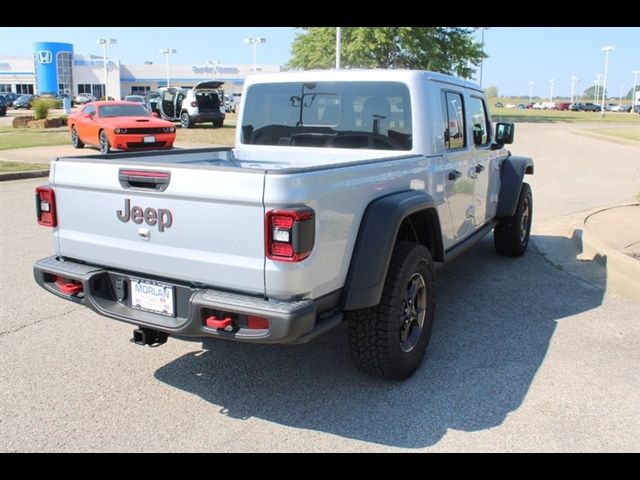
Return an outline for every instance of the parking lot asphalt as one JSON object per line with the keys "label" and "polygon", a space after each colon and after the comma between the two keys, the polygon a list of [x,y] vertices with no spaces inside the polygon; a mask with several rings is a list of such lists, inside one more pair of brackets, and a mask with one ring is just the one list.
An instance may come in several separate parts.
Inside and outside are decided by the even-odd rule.
{"label": "parking lot asphalt", "polygon": [[259,346],[218,341],[188,342],[172,339],[160,348],[143,348],[128,342],[132,328],[45,293],[32,279],[32,262],[53,252],[50,230],[35,225],[32,190],[43,180],[20,180],[0,183],[0,290],[0,451],[471,451],[640,451],[640,378],[636,372],[640,359],[640,304],[608,290],[606,264],[582,264],[575,259],[575,243],[565,234],[573,216],[606,205],[627,202],[637,194],[638,148],[573,135],[569,126],[530,124],[517,127],[512,153],[534,156],[537,173],[529,179],[534,191],[533,245],[522,259],[496,256],[490,235],[469,252],[437,272],[436,324],[425,362],[413,377],[401,384],[366,377],[352,367],[343,326],[309,344],[297,346]]}

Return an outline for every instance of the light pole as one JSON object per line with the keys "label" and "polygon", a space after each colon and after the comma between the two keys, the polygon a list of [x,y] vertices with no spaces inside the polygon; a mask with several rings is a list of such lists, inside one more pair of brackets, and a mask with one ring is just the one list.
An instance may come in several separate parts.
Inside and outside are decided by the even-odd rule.
{"label": "light pole", "polygon": [[570,103],[573,104],[574,102],[574,91],[577,79],[578,79],[576,76],[572,76],[571,79],[571,98]]}
{"label": "light pole", "polygon": [[606,91],[607,78],[608,60],[609,52],[615,50],[613,46],[602,47],[602,50],[605,54],[605,65],[603,83],[603,92],[601,106],[601,116],[604,117],[605,113],[604,106]]}
{"label": "light pole", "polygon": [[488,27],[476,27],[476,29],[480,29],[481,31],[481,49],[482,55],[480,69],[480,76],[479,81],[481,89],[482,88],[483,82],[483,70],[484,52],[484,48],[485,44],[484,39],[484,31],[490,28]]}
{"label": "light pole", "polygon": [[255,74],[257,70],[256,61],[256,48],[257,44],[265,43],[267,39],[260,37],[253,37],[251,38],[245,38],[244,41],[245,44],[251,44],[253,47],[253,71]]}
{"label": "light pole", "polygon": [[341,27],[336,27],[336,68],[338,71],[341,67]]}
{"label": "light pole", "polygon": [[597,104],[597,99],[599,99],[599,92],[600,82],[602,75],[603,74],[597,74],[595,93],[594,96],[594,104],[598,105]]}
{"label": "light pole", "polygon": [[624,85],[625,84],[621,84],[620,86],[619,99],[619,106],[621,106],[622,96]]}
{"label": "light pole", "polygon": [[[636,102],[636,94],[637,82],[638,74],[640,74],[640,70],[636,70],[632,72],[634,75],[634,86],[632,92],[632,97],[631,99],[632,107],[635,106]],[[630,112],[633,113],[633,107]]]}
{"label": "light pole", "polygon": [[167,83],[167,87],[170,87],[169,63],[169,58],[170,54],[174,54],[177,53],[177,49],[162,48],[164,49],[160,49],[160,53],[166,55],[166,71]]}
{"label": "light pole", "polygon": [[107,50],[107,44],[116,44],[118,40],[114,39],[101,39],[96,40],[98,44],[103,46],[103,57],[105,76],[105,89],[104,96],[105,100],[108,100],[108,73]]}
{"label": "light pole", "polygon": [[532,97],[534,81],[529,81],[529,104],[532,104]]}
{"label": "light pole", "polygon": [[549,80],[550,84],[550,103],[553,103],[553,91],[555,80],[556,79],[551,79]]}

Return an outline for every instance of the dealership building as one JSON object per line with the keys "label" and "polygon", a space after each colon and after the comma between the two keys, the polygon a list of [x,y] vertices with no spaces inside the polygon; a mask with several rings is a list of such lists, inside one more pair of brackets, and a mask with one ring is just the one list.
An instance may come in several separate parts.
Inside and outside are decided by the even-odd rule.
{"label": "dealership building", "polygon": [[[0,58],[0,92],[13,92],[21,94],[69,93],[74,96],[83,93],[89,93],[98,98],[104,97],[106,83],[108,96],[114,99],[120,99],[129,94],[140,94],[167,86],[167,79],[171,86],[189,88],[204,80],[216,80],[224,82],[222,88],[227,92],[237,92],[241,91],[245,76],[253,73],[253,65],[226,65],[212,62],[196,65],[178,65],[154,64],[150,62],[143,64],[124,64],[114,58],[108,58],[105,71],[105,60],[103,56],[75,54],[73,44],[53,42],[39,42],[33,44],[33,57],[23,57],[4,55]],[[280,72],[280,65],[263,65],[256,65],[256,73]]]}

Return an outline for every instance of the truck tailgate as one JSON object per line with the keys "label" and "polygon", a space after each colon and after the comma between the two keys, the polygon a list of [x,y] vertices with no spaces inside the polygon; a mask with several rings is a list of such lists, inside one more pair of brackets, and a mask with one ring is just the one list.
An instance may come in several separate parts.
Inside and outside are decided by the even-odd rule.
{"label": "truck tailgate", "polygon": [[[264,210],[263,205],[264,171],[238,168],[192,168],[176,165],[144,165],[119,162],[117,158],[112,160],[60,160],[54,163],[53,175],[58,222],[55,234],[59,254],[94,264],[131,271],[142,276],[151,275],[259,294],[264,294]],[[153,189],[153,185],[133,181],[141,170],[152,178],[163,174],[168,183],[163,191]]]}

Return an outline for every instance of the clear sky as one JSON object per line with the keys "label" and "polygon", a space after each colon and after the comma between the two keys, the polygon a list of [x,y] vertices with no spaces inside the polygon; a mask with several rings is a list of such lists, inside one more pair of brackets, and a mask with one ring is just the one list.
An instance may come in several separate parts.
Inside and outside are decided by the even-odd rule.
{"label": "clear sky", "polygon": [[[485,48],[490,57],[485,60],[483,70],[483,86],[498,85],[500,95],[529,95],[529,80],[534,82],[533,94],[548,98],[550,91],[549,79],[555,79],[554,96],[570,96],[571,75],[579,77],[578,87],[581,92],[593,84],[597,74],[604,73],[604,53],[600,50],[604,46],[612,46],[616,49],[610,53],[607,86],[610,95],[618,97],[621,83],[625,95],[633,85],[633,70],[640,70],[640,28],[551,27],[543,28],[520,27],[514,28],[495,27],[485,31]],[[108,46],[108,56],[118,58],[124,63],[137,64],[149,61],[164,63],[166,58],[158,52],[160,48],[175,48],[178,52],[170,58],[172,63],[203,64],[210,60],[228,64],[252,62],[252,47],[243,43],[244,37],[265,37],[266,43],[257,46],[257,63],[285,64],[290,59],[290,47],[296,32],[292,27],[186,27],[0,27],[0,56],[9,55],[31,56],[33,52],[32,43],[42,41],[56,41],[72,43],[76,53],[102,55],[102,48],[96,44],[97,38],[115,38],[119,43]],[[480,31],[475,36],[480,40]]]}

